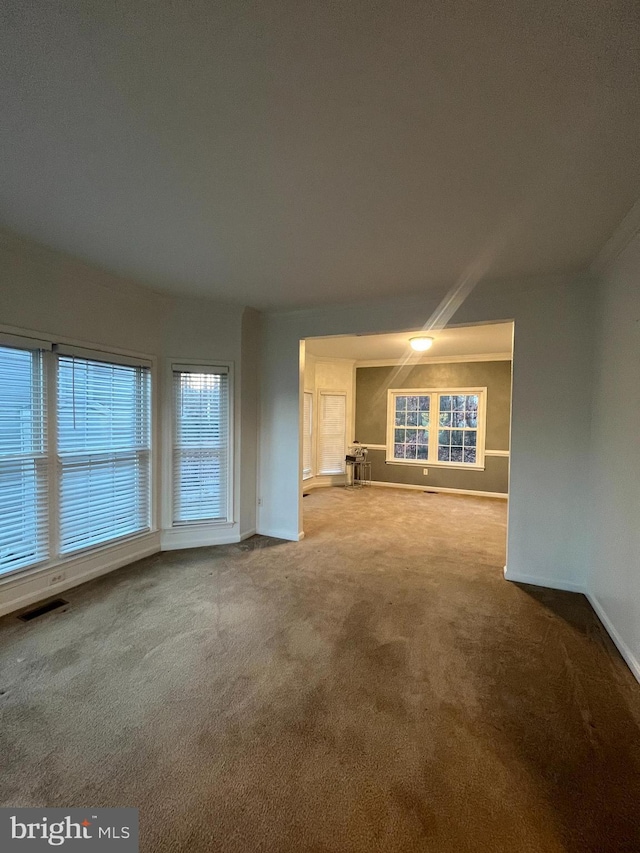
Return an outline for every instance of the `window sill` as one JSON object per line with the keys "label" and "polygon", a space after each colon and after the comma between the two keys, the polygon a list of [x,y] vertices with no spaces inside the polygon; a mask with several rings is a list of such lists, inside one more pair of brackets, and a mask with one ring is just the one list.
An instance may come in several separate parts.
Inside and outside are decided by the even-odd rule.
{"label": "window sill", "polygon": [[147,529],[142,531],[68,554],[0,574],[0,587],[17,582],[23,582],[47,572],[62,570],[71,572],[74,566],[93,559],[98,559],[103,556],[108,557],[119,549],[125,549],[138,543],[143,544],[147,543],[160,532],[156,529]]}
{"label": "window sill", "polygon": [[386,459],[384,464],[391,465],[396,465],[404,467],[412,467],[435,468],[451,469],[475,471],[484,471],[486,466],[482,463],[476,464],[420,460],[404,460]]}

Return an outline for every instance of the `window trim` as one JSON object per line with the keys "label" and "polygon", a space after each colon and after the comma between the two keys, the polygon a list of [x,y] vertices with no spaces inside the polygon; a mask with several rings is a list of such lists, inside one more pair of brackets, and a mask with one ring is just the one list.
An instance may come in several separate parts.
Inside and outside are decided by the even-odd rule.
{"label": "window trim", "polygon": [[[236,524],[235,485],[235,411],[236,404],[235,393],[234,361],[214,359],[165,358],[165,370],[164,395],[169,404],[164,406],[162,416],[163,434],[162,463],[163,483],[168,485],[162,488],[162,504],[161,508],[162,530],[174,534],[191,530],[231,528]],[[174,371],[189,371],[200,373],[214,373],[224,369],[227,373],[229,394],[228,415],[227,518],[223,520],[202,519],[181,523],[174,523],[173,455],[175,432],[175,404],[173,380]]]}
{"label": "window trim", "polygon": [[[486,438],[487,387],[461,387],[442,386],[422,388],[395,388],[387,390],[387,419],[385,463],[394,465],[447,468],[452,469],[475,471],[485,470]],[[424,460],[399,460],[394,458],[393,454],[395,419],[395,396],[468,395],[478,395],[478,420],[476,452],[476,463],[452,462],[444,462],[430,459]],[[430,424],[429,431],[429,451],[432,456],[433,445],[437,448],[437,442],[433,441],[432,437],[438,430],[433,431]]]}

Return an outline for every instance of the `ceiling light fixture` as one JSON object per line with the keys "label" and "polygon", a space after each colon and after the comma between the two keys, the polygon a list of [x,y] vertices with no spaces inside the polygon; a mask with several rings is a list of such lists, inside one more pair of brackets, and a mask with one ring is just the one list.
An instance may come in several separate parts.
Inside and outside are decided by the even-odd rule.
{"label": "ceiling light fixture", "polygon": [[419,352],[423,352],[429,349],[432,345],[434,340],[432,337],[424,336],[418,336],[416,337],[410,338],[410,344],[413,350]]}

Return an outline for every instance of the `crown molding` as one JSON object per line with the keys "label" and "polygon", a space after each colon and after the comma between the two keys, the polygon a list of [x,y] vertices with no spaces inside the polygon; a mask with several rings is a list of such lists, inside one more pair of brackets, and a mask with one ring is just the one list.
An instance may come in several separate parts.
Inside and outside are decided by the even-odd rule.
{"label": "crown molding", "polygon": [[402,359],[385,359],[359,360],[355,362],[356,368],[369,367],[405,367],[410,368],[421,365],[430,364],[462,363],[475,362],[512,361],[512,353],[506,353],[490,353],[455,356],[442,356],[422,357],[418,359],[409,358],[405,363]]}
{"label": "crown molding", "polygon": [[602,248],[590,266],[590,271],[597,274],[601,274],[612,265],[629,244],[640,234],[640,198],[634,205]]}

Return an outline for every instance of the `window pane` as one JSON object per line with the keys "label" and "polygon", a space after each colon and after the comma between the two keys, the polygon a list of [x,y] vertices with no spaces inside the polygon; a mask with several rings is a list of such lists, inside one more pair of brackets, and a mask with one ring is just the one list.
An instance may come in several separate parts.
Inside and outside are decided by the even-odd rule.
{"label": "window pane", "polygon": [[313,432],[313,393],[309,392],[304,392],[303,403],[303,478],[310,478],[313,474],[312,454]]}
{"label": "window pane", "polygon": [[24,567],[46,558],[46,480],[44,462],[38,463],[33,459],[10,460],[5,457],[0,460],[0,573]]}
{"label": "window pane", "polygon": [[407,444],[405,451],[405,458],[410,459],[417,459],[417,449],[415,444]]}
{"label": "window pane", "polygon": [[462,446],[463,442],[463,432],[459,430],[455,430],[451,432],[451,444],[454,446]]}
{"label": "window pane", "polygon": [[396,444],[394,447],[394,458],[399,459],[403,459],[404,457],[404,445],[402,444]]}
{"label": "window pane", "polygon": [[411,397],[407,397],[407,409],[410,411],[417,411],[418,407],[418,397],[414,396],[409,396]]}
{"label": "window pane", "polygon": [[417,439],[417,429],[406,429],[406,437],[405,439],[407,443],[416,443]]}
{"label": "window pane", "polygon": [[149,505],[149,463],[148,454],[133,453],[127,454],[115,454],[105,459],[82,458],[77,460],[64,460],[61,465],[60,476],[60,527],[61,553],[67,553],[138,532],[148,527]]}
{"label": "window pane", "polygon": [[451,426],[451,413],[440,413],[439,417],[439,421],[441,426]]}
{"label": "window pane", "polygon": [[430,419],[429,412],[424,411],[419,413],[419,422],[418,420],[419,425],[425,427],[429,426]]}
{"label": "window pane", "polygon": [[453,409],[456,411],[460,411],[464,410],[465,404],[465,396],[456,395],[452,397]]}
{"label": "window pane", "polygon": [[65,554],[147,530],[150,523],[150,376],[147,368],[108,363],[69,356],[58,356],[57,363],[58,443],[60,510],[60,553]]}
{"label": "window pane", "polygon": [[427,444],[429,435],[428,430],[422,429],[417,429],[417,442],[420,444]]}
{"label": "window pane", "polygon": [[322,475],[333,475],[345,473],[346,437],[346,394],[340,393],[331,394],[322,392],[320,396],[319,407],[318,444],[318,473]]}
{"label": "window pane", "polygon": [[428,460],[428,445],[417,445],[417,458],[420,460]]}
{"label": "window pane", "polygon": [[452,407],[452,400],[451,396],[445,395],[440,397],[440,412],[450,411]]}
{"label": "window pane", "polygon": [[471,448],[469,449],[465,448],[464,453],[464,462],[466,463],[475,464],[476,460],[476,448]]}
{"label": "window pane", "polygon": [[110,364],[65,356],[58,359],[58,449],[60,453],[122,450],[148,446],[148,419],[140,416],[140,368]]}
{"label": "window pane", "polygon": [[396,396],[396,411],[402,411],[406,410],[407,406],[407,397],[403,396]]}
{"label": "window pane", "polygon": [[477,435],[476,431],[468,430],[464,433],[464,447],[476,447]]}
{"label": "window pane", "polygon": [[174,371],[174,466],[173,479],[174,497],[173,520],[175,525],[198,521],[217,521],[227,519],[228,489],[227,477],[228,473],[229,439],[228,432],[229,390],[228,375],[224,373]]}
{"label": "window pane", "polygon": [[438,441],[440,445],[448,446],[450,443],[450,430],[440,430],[438,434]]}
{"label": "window pane", "polygon": [[44,457],[45,439],[42,357],[39,352],[9,347],[0,347],[0,573],[23,568],[47,558],[47,463]]}
{"label": "window pane", "polygon": [[406,413],[407,425],[410,426],[417,426],[418,420],[418,411],[409,411]]}
{"label": "window pane", "polygon": [[463,460],[462,456],[463,452],[462,447],[451,447],[451,462],[462,462]]}
{"label": "window pane", "polygon": [[402,411],[403,412],[396,412],[395,417],[395,425],[397,426],[401,426],[405,424],[406,418],[406,412]]}
{"label": "window pane", "polygon": [[465,427],[465,417],[464,412],[460,411],[454,411],[452,414],[452,427]]}
{"label": "window pane", "polygon": [[405,430],[401,429],[395,429],[394,439],[396,443],[403,443],[405,439]]}
{"label": "window pane", "polygon": [[419,396],[419,405],[418,407],[421,412],[428,412],[430,409],[430,396]]}
{"label": "window pane", "polygon": [[40,359],[39,354],[26,350],[0,347],[0,456],[7,456],[38,451],[42,448],[41,403],[40,387],[41,382]]}
{"label": "window pane", "polygon": [[478,425],[477,415],[477,411],[470,411],[466,413],[466,425],[469,427],[476,428]]}
{"label": "window pane", "polygon": [[449,447],[439,446],[438,451],[438,461],[444,462],[445,461],[449,461],[450,456],[450,451]]}

